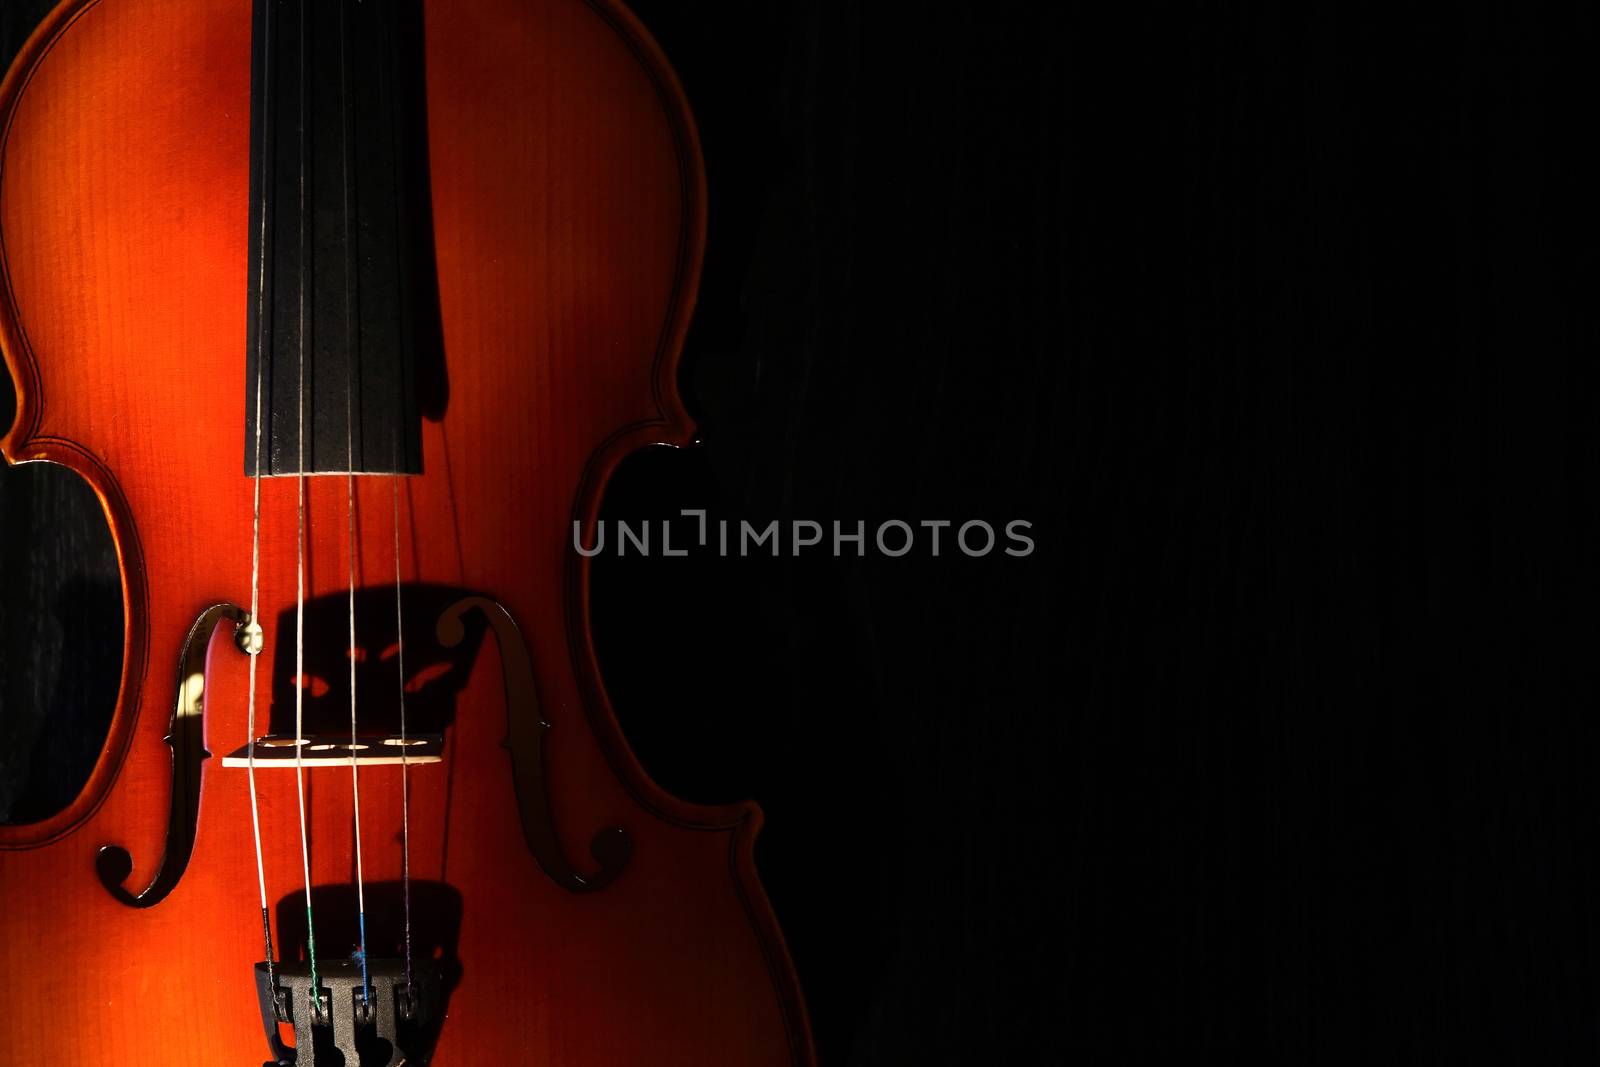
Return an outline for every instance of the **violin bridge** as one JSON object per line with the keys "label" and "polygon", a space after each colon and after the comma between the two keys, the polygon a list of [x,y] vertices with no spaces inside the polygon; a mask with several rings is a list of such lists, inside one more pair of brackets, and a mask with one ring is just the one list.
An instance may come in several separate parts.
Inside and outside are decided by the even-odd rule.
{"label": "violin bridge", "polygon": [[[386,766],[435,764],[442,761],[443,735],[397,736],[358,736],[353,747],[347,734],[342,736],[311,736],[298,740],[288,736],[270,735],[257,739],[254,749],[254,769],[282,768],[351,767],[352,761],[358,766]],[[223,757],[224,768],[247,768],[251,766],[250,746],[245,745]]]}

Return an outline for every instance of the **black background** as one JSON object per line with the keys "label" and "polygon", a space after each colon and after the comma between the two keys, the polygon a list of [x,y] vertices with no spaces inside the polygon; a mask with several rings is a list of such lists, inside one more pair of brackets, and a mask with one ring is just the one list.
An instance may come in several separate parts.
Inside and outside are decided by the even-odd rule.
{"label": "black background", "polygon": [[[609,686],[643,763],[668,788],[695,801],[757,797],[769,816],[757,857],[804,983],[826,1064],[1137,1062],[1159,1053],[1222,1053],[1281,1062],[1574,1062],[1600,1055],[1596,534],[1594,115],[1595,14],[1590,7],[1278,5],[902,5],[648,1],[635,5],[682,75],[704,136],[712,208],[705,280],[681,380],[704,443],[630,461],[606,503],[609,517],[667,516],[698,505],[734,520],[1029,519],[1039,549],[1027,558],[908,557],[600,560],[594,613]],[[72,531],[86,493],[29,469],[0,472],[5,697],[0,758],[14,780],[57,778],[73,747],[29,715],[88,723],[98,710],[80,675],[117,644],[86,606],[116,595]],[[12,50],[45,5],[7,2],[0,25]]]}

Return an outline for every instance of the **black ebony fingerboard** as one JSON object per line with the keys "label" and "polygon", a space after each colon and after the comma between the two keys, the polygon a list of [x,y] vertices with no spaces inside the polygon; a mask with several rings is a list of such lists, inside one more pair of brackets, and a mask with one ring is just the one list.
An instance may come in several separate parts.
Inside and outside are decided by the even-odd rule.
{"label": "black ebony fingerboard", "polygon": [[339,0],[256,0],[252,92],[252,157],[246,386],[245,470],[256,473],[256,383],[263,381],[261,449],[268,475],[292,474],[301,469],[301,424],[305,427],[304,468],[306,472],[417,473],[422,469],[417,386],[418,349],[430,343],[425,305],[435,292],[426,181],[420,7],[414,2]]}

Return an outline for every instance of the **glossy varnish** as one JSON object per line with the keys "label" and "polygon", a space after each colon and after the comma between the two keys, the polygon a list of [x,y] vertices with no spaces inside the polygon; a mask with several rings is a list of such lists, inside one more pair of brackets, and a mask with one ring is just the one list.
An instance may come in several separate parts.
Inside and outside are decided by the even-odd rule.
{"label": "glossy varnish", "polygon": [[[400,483],[399,564],[406,584],[487,594],[516,618],[532,660],[544,716],[549,810],[575,867],[593,869],[587,842],[601,826],[623,826],[635,847],[624,873],[600,892],[575,894],[551,881],[532,859],[517,812],[497,644],[486,639],[451,694],[444,763],[411,771],[412,867],[421,906],[456,908],[447,954],[456,971],[435,1064],[807,1064],[813,1053],[791,964],[751,861],[760,812],[751,804],[696,808],[662,793],[632,758],[606,701],[586,623],[587,570],[570,548],[571,520],[592,517],[609,473],[626,452],[650,442],[682,443],[691,431],[675,391],[676,362],[697,282],[703,233],[703,178],[692,124],[672,72],[632,16],[603,0],[477,0],[427,5],[425,34],[429,169],[447,393],[442,416],[423,422],[423,474]],[[252,482],[242,474],[252,18],[248,0],[68,0],[33,35],[0,89],[0,339],[19,398],[17,420],[0,444],[7,460],[63,463],[84,477],[102,500],[121,561],[127,628],[120,696],[104,749],[81,795],[43,823],[0,828],[0,1063],[20,1067],[119,1061],[254,1065],[267,1059],[251,974],[262,950],[245,772],[220,765],[246,738],[246,662],[221,629],[210,653],[198,832],[189,868],[168,897],[149,909],[119,904],[96,879],[96,849],[116,843],[133,855],[132,890],[147,885],[165,848],[172,774],[167,734],[184,635],[209,604],[249,602]],[[262,483],[260,720],[283,713],[286,689],[274,658],[294,634],[296,479]],[[348,772],[307,772],[312,883],[322,888],[350,884],[352,815]],[[303,887],[293,774],[276,769],[258,776],[268,891],[277,921]],[[308,597],[342,597],[349,565],[344,478],[308,479]],[[400,878],[399,772],[375,766],[362,774],[362,826],[367,881],[388,884]],[[358,587],[381,590],[396,567],[389,480],[358,478]],[[407,621],[415,700],[426,702],[429,620]],[[304,946],[287,924],[276,940],[292,959]],[[352,946],[325,934],[321,954],[346,956]],[[359,637],[384,661],[385,634]],[[639,605],[671,625],[670,605]],[[395,943],[393,928],[370,932],[374,943]]]}

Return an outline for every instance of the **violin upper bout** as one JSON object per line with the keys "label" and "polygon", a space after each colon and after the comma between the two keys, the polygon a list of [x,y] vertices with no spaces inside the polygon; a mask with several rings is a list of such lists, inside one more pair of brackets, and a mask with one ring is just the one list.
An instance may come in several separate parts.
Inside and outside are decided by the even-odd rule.
{"label": "violin upper bout", "polygon": [[36,458],[27,445],[32,436],[71,440],[105,461],[118,455],[117,430],[138,431],[237,390],[237,373],[214,373],[237,362],[242,341],[245,228],[248,188],[249,16],[238,0],[66,0],[49,15],[18,54],[0,91],[0,336],[19,395],[18,416],[4,442],[12,459]]}
{"label": "violin upper bout", "polygon": [[248,188],[249,5],[235,0],[65,0],[35,29],[0,84],[0,347],[16,396],[16,409],[0,440],[0,454],[9,462],[45,461],[67,467],[85,479],[101,502],[121,566],[125,631],[118,703],[105,744],[82,792],[65,809],[40,823],[0,827],[0,848],[29,848],[66,836],[100,807],[119,773],[134,733],[148,658],[149,579],[138,527],[170,502],[193,468],[194,441],[172,451],[169,438],[197,425],[196,409],[235,409],[244,318],[244,224]]}
{"label": "violin upper bout", "polygon": [[530,408],[512,415],[535,429],[545,424],[582,458],[642,423],[654,426],[653,439],[675,443],[688,439],[691,425],[675,389],[678,361],[697,287],[704,242],[704,174],[697,133],[677,78],[647,34],[621,6],[599,0],[486,0],[462,18],[454,4],[428,4],[426,22],[428,138],[442,321],[454,392],[465,359],[513,357],[539,370]]}

